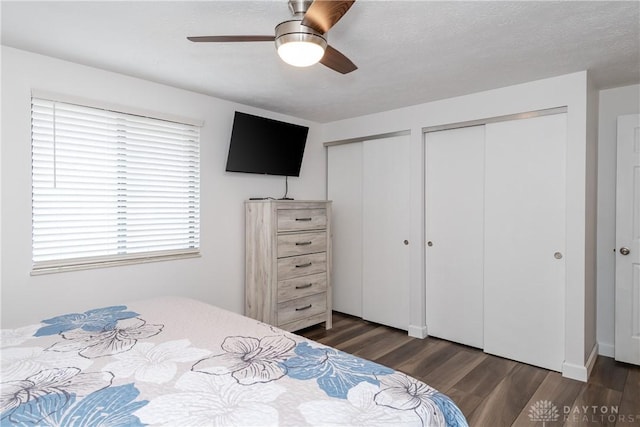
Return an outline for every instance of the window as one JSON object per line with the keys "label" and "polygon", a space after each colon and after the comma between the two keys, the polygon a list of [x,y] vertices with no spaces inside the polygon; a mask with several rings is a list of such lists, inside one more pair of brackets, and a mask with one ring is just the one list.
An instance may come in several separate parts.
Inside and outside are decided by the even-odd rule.
{"label": "window", "polygon": [[33,274],[127,262],[136,262],[198,255],[199,248],[199,126],[32,97],[32,226]]}

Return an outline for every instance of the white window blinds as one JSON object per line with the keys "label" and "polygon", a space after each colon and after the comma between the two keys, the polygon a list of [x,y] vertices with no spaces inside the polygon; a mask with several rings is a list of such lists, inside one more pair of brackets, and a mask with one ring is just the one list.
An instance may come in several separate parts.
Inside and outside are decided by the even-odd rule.
{"label": "white window blinds", "polygon": [[199,127],[191,125],[42,99],[32,98],[32,182],[33,272],[79,267],[98,264],[197,254],[199,249]]}

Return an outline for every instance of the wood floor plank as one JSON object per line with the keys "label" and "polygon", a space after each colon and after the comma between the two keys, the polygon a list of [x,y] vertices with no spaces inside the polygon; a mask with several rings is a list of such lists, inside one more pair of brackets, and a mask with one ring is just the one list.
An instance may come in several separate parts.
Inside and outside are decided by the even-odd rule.
{"label": "wood floor plank", "polygon": [[416,357],[418,354],[422,354],[441,340],[436,340],[429,338],[422,339],[417,339],[410,341],[405,345],[392,352],[381,357],[375,362],[388,366],[400,366],[405,364],[409,360]]}
{"label": "wood floor plank", "polygon": [[565,421],[564,427],[575,427],[588,425],[607,426],[614,427],[617,421],[615,416],[613,420],[609,419],[611,408],[615,407],[619,407],[622,396],[622,392],[601,386],[601,385],[588,382],[574,403],[564,416]]}
{"label": "wood floor plank", "polygon": [[524,427],[532,427],[532,422],[530,409],[538,402],[547,401],[556,407],[558,415],[558,423],[553,425],[561,425],[563,422],[564,408],[572,406],[576,399],[586,386],[586,384],[582,382],[562,377],[561,373],[548,371],[545,378],[526,404],[516,420],[514,421],[513,426]]}
{"label": "wood floor plank", "polygon": [[460,351],[437,368],[432,370],[423,376],[416,376],[420,379],[440,391],[446,393],[458,382],[465,376],[479,365],[482,361],[486,359],[487,355],[479,351],[475,352],[467,351]]}
{"label": "wood floor plank", "polygon": [[382,357],[390,353],[411,341],[416,339],[411,337],[410,337],[405,333],[400,333],[396,331],[390,332],[388,328],[386,328],[386,333],[380,336],[374,341],[370,341],[368,346],[363,346],[352,354],[377,362]]}
{"label": "wood floor plank", "polygon": [[504,378],[488,395],[482,402],[468,417],[469,424],[475,426],[507,426],[511,425],[522,411],[524,407],[543,381],[549,371],[543,369],[524,364],[517,364]]}
{"label": "wood floor plank", "polygon": [[616,422],[616,427],[628,427],[631,425],[640,425],[640,366],[625,365],[628,371],[627,377],[623,391],[619,409],[618,410],[618,418]]}
{"label": "wood floor plank", "polygon": [[617,362],[613,358],[600,356],[596,361],[590,377],[590,382],[601,385],[604,387],[619,391],[622,391],[624,387],[628,370],[623,363]]}
{"label": "wood floor plank", "polygon": [[[484,399],[471,393],[467,393],[453,388],[448,390],[446,394],[453,400],[465,416],[466,417],[474,411],[477,407]],[[498,426],[490,426],[493,427],[500,427]]]}
{"label": "wood floor plank", "polygon": [[461,351],[464,347],[442,340],[434,340],[435,344],[425,348],[420,352],[416,354],[400,365],[401,370],[408,373],[414,377],[421,378],[439,369],[445,363]]}
{"label": "wood floor plank", "polygon": [[487,354],[487,358],[480,363],[476,368],[466,375],[454,385],[454,388],[465,392],[474,394],[482,398],[486,398],[493,390],[517,364],[516,362]]}
{"label": "wood floor plank", "polygon": [[367,323],[355,323],[342,330],[338,330],[331,332],[334,328],[324,337],[317,340],[326,345],[338,348],[342,343],[378,327],[378,325]]}
{"label": "wood floor plank", "polygon": [[340,344],[340,350],[350,353],[354,353],[364,347],[370,346],[372,343],[390,333],[385,327],[379,325],[379,327],[371,329],[360,335],[355,336],[341,343]]}
{"label": "wood floor plank", "polygon": [[446,347],[446,344],[438,340],[431,340],[426,345],[419,348],[412,357],[406,359],[400,363],[393,363],[394,368],[416,378],[420,378],[419,372],[425,373],[422,365],[427,360],[435,353]]}

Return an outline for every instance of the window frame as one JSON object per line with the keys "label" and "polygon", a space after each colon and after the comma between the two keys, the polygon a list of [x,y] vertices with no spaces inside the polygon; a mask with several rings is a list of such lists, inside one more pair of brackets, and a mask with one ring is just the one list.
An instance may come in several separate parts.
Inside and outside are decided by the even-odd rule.
{"label": "window frame", "polygon": [[[197,164],[197,202],[197,246],[193,248],[187,248],[163,250],[150,250],[138,252],[113,255],[103,255],[83,257],[73,257],[49,260],[34,261],[35,249],[36,242],[33,227],[36,221],[34,209],[34,198],[35,192],[33,167],[31,174],[32,185],[31,204],[32,226],[31,253],[32,259],[31,275],[37,275],[68,271],[82,270],[127,265],[200,257],[200,242],[201,230],[200,226],[201,210],[201,172],[200,168],[201,158],[200,132],[204,122],[186,117],[152,111],[92,100],[66,95],[37,90],[32,90],[31,97],[30,120],[33,121],[33,100],[35,99],[57,103],[72,104],[80,107],[84,107],[131,116],[137,116],[142,118],[176,123],[197,128],[197,138],[196,142],[197,152],[196,156]],[[32,163],[34,158],[34,137],[32,129],[30,135],[30,155]]]}

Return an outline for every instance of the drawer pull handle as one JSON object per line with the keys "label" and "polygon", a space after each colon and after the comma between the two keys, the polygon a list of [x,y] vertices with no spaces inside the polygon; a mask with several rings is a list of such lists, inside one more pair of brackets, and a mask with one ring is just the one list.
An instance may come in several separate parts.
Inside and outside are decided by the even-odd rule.
{"label": "drawer pull handle", "polygon": [[298,246],[302,246],[311,245],[312,243],[311,241],[308,241],[304,242],[296,242],[295,245]]}
{"label": "drawer pull handle", "polygon": [[307,284],[295,286],[295,289],[304,289],[308,288],[312,286],[312,283],[309,283]]}
{"label": "drawer pull handle", "polygon": [[309,305],[300,308],[296,308],[295,311],[301,311],[306,310],[312,307],[312,304],[307,304]]}
{"label": "drawer pull handle", "polygon": [[297,218],[294,220],[299,221],[311,221],[312,219],[311,217],[307,217],[305,218]]}
{"label": "drawer pull handle", "polygon": [[312,262],[308,262],[308,263],[297,265],[294,266],[297,268],[303,268],[308,267],[312,265]]}

